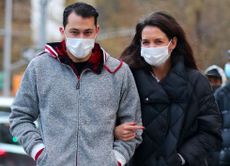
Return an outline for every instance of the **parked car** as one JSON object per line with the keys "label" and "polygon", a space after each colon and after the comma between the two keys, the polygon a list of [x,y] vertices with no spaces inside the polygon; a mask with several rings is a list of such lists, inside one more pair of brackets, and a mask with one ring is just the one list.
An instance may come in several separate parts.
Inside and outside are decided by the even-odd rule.
{"label": "parked car", "polygon": [[13,102],[13,97],[0,97],[0,112],[10,112],[10,107]]}
{"label": "parked car", "polygon": [[6,98],[0,97],[0,166],[35,166],[36,164],[34,160],[26,154],[21,145],[18,144],[17,139],[10,134],[9,127],[9,123],[10,105],[12,104],[13,100],[13,98]]}

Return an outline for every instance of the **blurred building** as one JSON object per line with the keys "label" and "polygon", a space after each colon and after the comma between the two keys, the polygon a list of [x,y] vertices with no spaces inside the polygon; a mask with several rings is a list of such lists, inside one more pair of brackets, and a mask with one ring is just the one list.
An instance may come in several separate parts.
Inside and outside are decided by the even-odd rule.
{"label": "blurred building", "polygon": [[[24,47],[31,45],[31,29],[29,25],[30,25],[31,15],[31,3],[28,3],[28,0],[13,0],[12,17],[12,57],[12,62],[14,62],[20,59],[21,53]],[[1,0],[0,3],[0,17],[3,19],[0,19],[0,27],[3,31],[4,26],[5,6],[5,0]],[[3,42],[4,32],[3,32],[0,37],[0,61],[3,62]],[[4,64],[0,63],[0,71],[3,69],[3,65]]]}
{"label": "blurred building", "polygon": [[[59,31],[59,27],[62,26],[62,15],[64,8],[65,4],[65,0],[46,0],[47,2],[47,14],[45,20],[46,18],[46,28],[45,26],[46,40],[49,41],[56,41],[61,39],[61,36]],[[32,7],[31,10],[31,20],[32,36],[34,44],[37,45],[39,44],[40,34],[40,30],[41,26],[39,23],[41,19],[41,11],[40,7],[42,6],[41,3],[41,1],[37,0],[31,0]]]}
{"label": "blurred building", "polygon": [[[21,57],[21,53],[23,49],[27,46],[31,44],[31,31],[30,24],[31,16],[30,18],[31,12],[31,5],[30,1],[28,4],[28,0],[13,0],[12,9],[12,42],[11,55],[12,63],[14,63],[18,61]],[[0,19],[0,27],[1,31],[0,42],[0,62],[3,62],[4,35],[5,7],[5,0],[1,0],[3,1],[0,1],[0,17],[3,19]],[[3,87],[3,63],[0,63],[0,82],[0,94]]]}

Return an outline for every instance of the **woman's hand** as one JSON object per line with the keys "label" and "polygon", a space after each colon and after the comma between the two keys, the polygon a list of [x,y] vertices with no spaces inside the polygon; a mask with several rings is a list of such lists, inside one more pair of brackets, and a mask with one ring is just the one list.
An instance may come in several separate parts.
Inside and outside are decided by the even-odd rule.
{"label": "woman's hand", "polygon": [[141,129],[142,131],[144,128],[145,127],[136,124],[135,122],[126,122],[128,123],[124,123],[120,125],[115,128],[115,138],[118,139],[125,141],[128,141],[134,139],[136,136],[136,131]]}

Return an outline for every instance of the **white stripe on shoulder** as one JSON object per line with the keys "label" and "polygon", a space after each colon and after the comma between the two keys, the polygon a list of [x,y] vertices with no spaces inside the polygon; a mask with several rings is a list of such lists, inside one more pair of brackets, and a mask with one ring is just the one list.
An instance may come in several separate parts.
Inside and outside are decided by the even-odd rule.
{"label": "white stripe on shoulder", "polygon": [[103,52],[103,57],[104,63],[108,60],[109,56],[109,54],[102,48],[101,48]]}
{"label": "white stripe on shoulder", "polygon": [[[44,46],[47,47],[47,48],[45,48],[45,51],[53,55],[53,52],[57,58],[58,57],[58,53],[50,45],[47,44]],[[48,49],[47,49],[48,48]]]}

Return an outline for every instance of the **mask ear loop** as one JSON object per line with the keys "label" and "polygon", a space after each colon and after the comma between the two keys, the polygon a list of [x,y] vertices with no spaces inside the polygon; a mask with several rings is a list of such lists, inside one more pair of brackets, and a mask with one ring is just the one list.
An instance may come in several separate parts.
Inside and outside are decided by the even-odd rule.
{"label": "mask ear loop", "polygon": [[172,41],[172,39],[171,39],[168,44],[167,46],[168,48],[171,43]]}
{"label": "mask ear loop", "polygon": [[171,56],[171,54],[173,50],[174,49],[169,49],[169,45],[172,43],[172,39],[171,39],[168,44],[167,47],[168,47],[168,51],[170,54]]}

